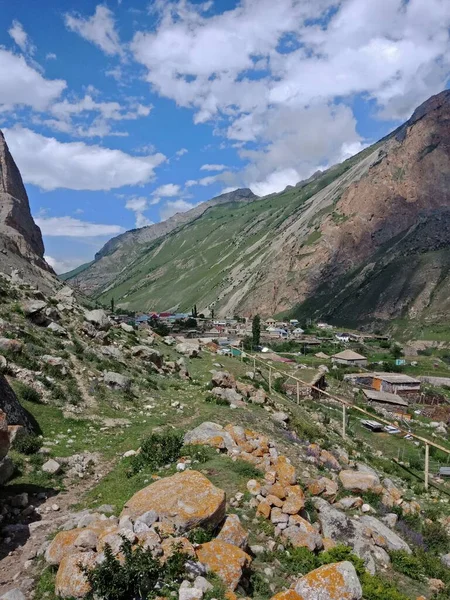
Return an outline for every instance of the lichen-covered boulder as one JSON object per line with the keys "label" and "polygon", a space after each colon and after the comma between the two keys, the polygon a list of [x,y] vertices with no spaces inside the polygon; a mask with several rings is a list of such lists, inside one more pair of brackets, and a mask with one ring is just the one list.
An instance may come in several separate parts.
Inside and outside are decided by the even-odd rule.
{"label": "lichen-covered boulder", "polygon": [[323,548],[322,538],[315,528],[307,521],[298,515],[290,516],[289,522],[289,526],[283,530],[282,535],[295,547],[305,547],[312,551]]}
{"label": "lichen-covered boulder", "polygon": [[298,580],[295,586],[295,590],[302,600],[360,600],[362,597],[362,589],[354,567],[349,561],[342,562],[325,565],[309,573],[305,576]]}
{"label": "lichen-covered boulder", "polygon": [[230,451],[236,448],[237,446],[229,432],[225,430],[222,426],[212,422],[205,422],[185,434],[184,439],[184,444],[195,444],[212,446],[213,448],[224,449]]}
{"label": "lichen-covered boulder", "polygon": [[232,590],[236,589],[242,576],[243,570],[250,565],[252,559],[248,554],[236,546],[215,538],[213,541],[201,545],[196,551],[198,560],[209,570],[217,574],[224,582],[226,586]]}
{"label": "lichen-covered boulder", "polygon": [[198,526],[216,526],[225,518],[225,508],[226,500],[224,491],[216,487],[203,475],[196,471],[185,471],[166,478],[162,478],[136,493],[124,506],[121,516],[127,515],[134,519],[151,510],[156,512],[160,521],[167,522],[173,525],[180,532],[187,531]]}
{"label": "lichen-covered boulder", "polygon": [[301,600],[300,596],[293,589],[289,589],[284,591],[280,592],[273,596],[270,600]]}
{"label": "lichen-covered boulder", "polygon": [[287,494],[287,498],[284,503],[282,507],[284,512],[291,515],[295,515],[298,514],[305,504],[305,499],[304,494],[300,486],[290,486],[286,488]]}
{"label": "lichen-covered boulder", "polygon": [[84,598],[90,590],[90,586],[85,576],[79,568],[80,564],[87,567],[94,567],[96,554],[93,552],[76,552],[68,555],[63,558],[60,564],[55,581],[55,593],[58,597],[65,598]]}
{"label": "lichen-covered boulder", "polygon": [[287,486],[296,484],[296,473],[295,468],[290,462],[288,458],[282,455],[280,455],[276,461],[277,480],[283,487]]}
{"label": "lichen-covered boulder", "polygon": [[339,478],[345,490],[348,490],[356,492],[365,492],[373,489],[380,485],[379,477],[375,473],[351,470],[342,470],[339,474]]}
{"label": "lichen-covered boulder", "polygon": [[227,371],[214,371],[212,374],[212,383],[214,387],[231,388],[236,388],[236,381],[233,375]]}
{"label": "lichen-covered boulder", "polygon": [[59,532],[51,542],[45,553],[46,562],[52,565],[56,565],[60,564],[63,558],[75,552],[76,548],[75,543],[80,533],[80,529],[74,529],[72,530]]}
{"label": "lichen-covered boulder", "polygon": [[248,532],[243,527],[237,514],[232,514],[227,516],[225,522],[216,538],[239,547],[243,549],[246,548],[248,540]]}

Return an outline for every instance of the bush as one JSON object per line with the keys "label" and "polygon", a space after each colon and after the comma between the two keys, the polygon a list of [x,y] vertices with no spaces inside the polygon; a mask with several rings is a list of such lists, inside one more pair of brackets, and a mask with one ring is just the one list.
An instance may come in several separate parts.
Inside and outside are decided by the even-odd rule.
{"label": "bush", "polygon": [[403,574],[411,578],[419,581],[423,580],[425,574],[420,560],[415,556],[410,554],[403,550],[389,552],[393,568],[398,572]]}
{"label": "bush", "polygon": [[291,548],[286,552],[278,553],[277,557],[288,575],[304,575],[320,566],[318,557],[308,549],[303,547],[299,547],[297,548]]}
{"label": "bush", "polygon": [[40,449],[42,445],[41,440],[37,436],[33,435],[18,435],[15,439],[12,445],[13,449],[23,454],[29,455],[34,454]]}
{"label": "bush", "polygon": [[263,474],[261,471],[251,464],[241,459],[236,459],[238,460],[230,462],[230,469],[242,477],[249,479],[262,478]]}
{"label": "bush", "polygon": [[263,598],[269,598],[273,595],[269,584],[261,573],[255,572],[251,574],[249,582],[250,584],[250,593],[252,597]]}
{"label": "bush", "polygon": [[187,456],[193,461],[203,464],[207,462],[212,459],[216,455],[216,451],[212,448],[207,446],[195,444],[187,444],[182,447],[180,454],[183,456]]}
{"label": "bush", "polygon": [[41,395],[35,389],[28,385],[20,381],[15,381],[14,388],[16,393],[21,400],[27,401],[35,403],[41,403]]}
{"label": "bush", "polygon": [[222,406],[229,406],[230,402],[226,399],[219,396],[216,396],[212,394],[206,395],[205,402],[214,404]]}
{"label": "bush", "polygon": [[178,432],[168,431],[160,434],[155,433],[146,438],[141,445],[141,452],[133,457],[131,467],[131,475],[135,474],[142,470],[145,466],[151,469],[155,469],[173,462],[179,458],[181,449],[183,445],[183,434]]}
{"label": "bush", "polygon": [[199,527],[190,531],[187,535],[187,537],[192,544],[203,544],[212,541],[214,534],[214,529],[208,529]]}
{"label": "bush", "polygon": [[422,533],[425,545],[428,551],[437,554],[445,554],[449,552],[450,548],[450,539],[444,527],[439,522],[433,522],[429,524],[424,524]]}
{"label": "bush", "polygon": [[133,598],[147,598],[155,596],[170,596],[185,577],[185,564],[187,556],[181,553],[178,549],[164,562],[153,556],[150,550],[145,550],[139,546],[133,549],[131,542],[124,538],[121,548],[123,561],[115,557],[109,545],[106,545],[104,551],[105,559],[102,563],[91,568],[80,565],[92,589],[88,595],[89,600],[129,600]]}

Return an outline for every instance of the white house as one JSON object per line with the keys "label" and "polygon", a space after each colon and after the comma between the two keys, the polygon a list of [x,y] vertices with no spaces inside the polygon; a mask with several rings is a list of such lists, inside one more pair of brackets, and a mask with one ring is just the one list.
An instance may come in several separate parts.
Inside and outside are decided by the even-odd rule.
{"label": "white house", "polygon": [[347,333],[339,333],[335,335],[335,338],[340,342],[348,343],[350,339],[350,335]]}

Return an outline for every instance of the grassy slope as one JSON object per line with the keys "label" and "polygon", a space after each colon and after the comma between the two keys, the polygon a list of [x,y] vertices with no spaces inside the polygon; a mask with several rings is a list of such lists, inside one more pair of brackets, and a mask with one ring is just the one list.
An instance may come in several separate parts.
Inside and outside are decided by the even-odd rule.
{"label": "grassy slope", "polygon": [[66,281],[74,278],[87,269],[93,264],[93,260],[92,262],[85,263],[70,271],[59,275],[59,278],[64,281]]}

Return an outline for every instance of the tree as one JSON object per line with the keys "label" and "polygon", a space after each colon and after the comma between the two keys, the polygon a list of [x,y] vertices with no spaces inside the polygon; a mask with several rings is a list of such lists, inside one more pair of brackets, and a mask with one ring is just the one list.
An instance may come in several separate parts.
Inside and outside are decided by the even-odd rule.
{"label": "tree", "polygon": [[252,323],[252,330],[253,346],[259,346],[260,344],[261,328],[261,320],[259,315],[258,314],[254,316]]}
{"label": "tree", "polygon": [[214,320],[214,314],[215,316],[214,308],[211,308],[211,320]]}
{"label": "tree", "polygon": [[192,311],[192,316],[193,318],[197,318],[198,314],[197,311],[197,307],[195,303]]}
{"label": "tree", "polygon": [[113,296],[111,299],[111,312],[114,313],[115,311],[115,301]]}

